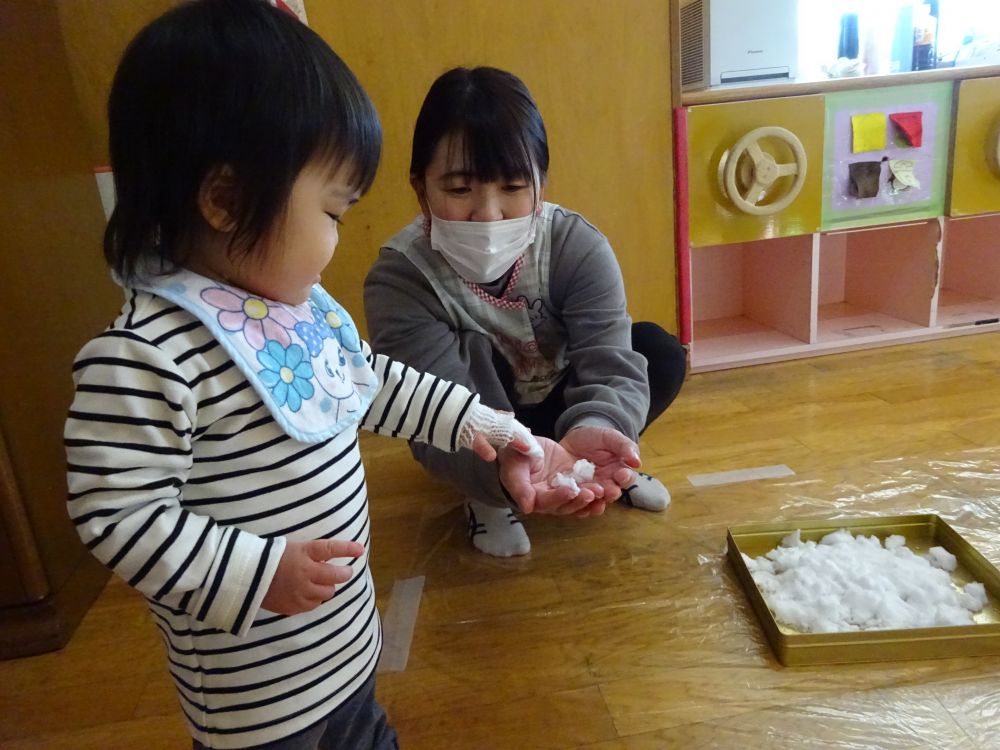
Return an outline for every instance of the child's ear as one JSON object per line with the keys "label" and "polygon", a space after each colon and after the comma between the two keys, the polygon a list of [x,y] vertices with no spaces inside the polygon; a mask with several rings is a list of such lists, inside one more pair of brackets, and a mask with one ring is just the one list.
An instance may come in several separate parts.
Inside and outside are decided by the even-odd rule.
{"label": "child's ear", "polygon": [[234,170],[227,164],[212,167],[201,183],[198,195],[198,205],[201,215],[212,228],[220,232],[231,232],[236,227],[237,183]]}

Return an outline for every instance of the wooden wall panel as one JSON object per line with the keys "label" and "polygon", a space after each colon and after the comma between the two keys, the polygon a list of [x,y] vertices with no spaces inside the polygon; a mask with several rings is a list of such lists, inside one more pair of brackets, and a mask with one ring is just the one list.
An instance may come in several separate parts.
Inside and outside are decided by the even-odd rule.
{"label": "wooden wall panel", "polygon": [[106,105],[111,83],[121,55],[126,45],[143,26],[165,11],[177,4],[178,0],[56,0],[60,27],[64,43],[64,56],[67,60],[82,115],[86,123],[87,138],[93,166],[102,166],[108,164]]}
{"label": "wooden wall panel", "polygon": [[669,4],[660,0],[609,2],[605,0],[425,0],[421,2],[326,0],[305,0],[309,22],[350,65],[372,97],[380,113],[386,137],[382,167],[370,194],[348,214],[338,253],[324,280],[363,327],[361,285],[380,245],[417,213],[417,204],[407,181],[412,127],[426,90],[439,74],[456,65],[486,64],[508,69],[524,79],[539,104],[549,134],[551,161],[547,198],[583,214],[608,236],[623,268],[632,315],[637,319],[651,319],[676,332],[676,297],[674,267],[669,28]]}
{"label": "wooden wall panel", "polygon": [[[401,3],[394,0],[305,0],[309,22],[351,66],[370,93],[382,117],[386,138],[382,167],[372,191],[349,215],[337,257],[323,280],[364,327],[361,285],[380,245],[418,211],[407,176],[412,126],[424,94],[436,75],[455,65],[489,64],[509,69],[524,78],[538,101],[550,136],[551,168],[548,198],[582,213],[609,237],[622,265],[633,317],[654,320],[676,331],[670,95],[669,4],[658,0],[631,0],[627,3],[555,0],[429,0]],[[105,99],[122,48],[140,27],[177,0],[58,0],[59,13],[75,87],[85,119],[93,164],[107,162]]]}
{"label": "wooden wall panel", "polygon": [[0,340],[0,433],[6,441],[15,488],[3,494],[6,502],[20,498],[51,592],[58,592],[71,576],[97,565],[80,543],[65,510],[65,456],[62,445],[63,424],[72,393],[71,362],[80,346],[106,324],[122,299],[106,275],[100,252],[103,217],[92,174],[86,125],[79,109],[63,46],[55,1],[0,0],[0,184],[3,198],[0,207],[0,318],[8,323]]}

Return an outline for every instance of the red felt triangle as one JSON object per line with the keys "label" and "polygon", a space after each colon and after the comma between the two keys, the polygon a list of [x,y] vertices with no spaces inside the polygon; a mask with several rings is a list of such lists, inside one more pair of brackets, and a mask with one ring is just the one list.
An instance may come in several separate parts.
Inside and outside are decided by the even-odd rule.
{"label": "red felt triangle", "polygon": [[912,112],[894,113],[889,115],[890,119],[899,130],[910,146],[919,148],[922,144],[922,112]]}

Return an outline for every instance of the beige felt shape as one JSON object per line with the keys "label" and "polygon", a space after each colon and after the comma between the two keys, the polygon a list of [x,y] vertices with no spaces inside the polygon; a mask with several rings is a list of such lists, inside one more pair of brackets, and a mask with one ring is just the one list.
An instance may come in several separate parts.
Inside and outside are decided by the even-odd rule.
{"label": "beige felt shape", "polygon": [[[754,129],[746,134],[723,156],[720,164],[725,192],[739,211],[753,215],[768,215],[777,213],[789,206],[801,192],[807,172],[807,157],[803,145],[795,134],[784,128],[772,126]],[[793,162],[778,163],[774,156],[762,149],[760,141],[765,138],[774,138],[783,142],[792,150]],[[795,178],[787,192],[772,203],[759,205],[769,189],[778,179],[789,175]],[[744,153],[749,157],[749,168],[740,169],[743,184],[749,183],[749,187],[743,192],[737,182],[737,174]]]}

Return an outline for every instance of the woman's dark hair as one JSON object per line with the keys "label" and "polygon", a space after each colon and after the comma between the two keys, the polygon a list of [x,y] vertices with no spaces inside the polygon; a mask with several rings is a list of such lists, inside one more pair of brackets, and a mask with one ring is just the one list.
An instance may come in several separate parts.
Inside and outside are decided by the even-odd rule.
{"label": "woman's dark hair", "polygon": [[411,177],[423,178],[439,142],[445,137],[458,136],[463,146],[465,168],[474,179],[487,183],[498,179],[533,178],[536,174],[541,181],[547,175],[549,159],[546,131],[541,115],[525,84],[511,73],[491,67],[464,68],[459,67],[442,74],[432,85],[423,103],[415,125],[410,168]]}
{"label": "woman's dark hair", "polygon": [[291,189],[303,167],[318,160],[334,171],[343,164],[351,165],[351,186],[365,193],[374,179],[381,151],[381,127],[372,103],[350,70],[327,44],[293,15],[262,0],[192,0],[168,12],[144,28],[127,47],[115,75],[108,103],[111,165],[118,199],[106,231],[103,249],[108,263],[124,282],[132,279],[144,260],[158,260],[160,269],[168,271],[182,260],[200,220],[198,197],[202,182],[212,170],[228,165],[235,177],[235,194],[230,252],[245,255],[282,220]]}

